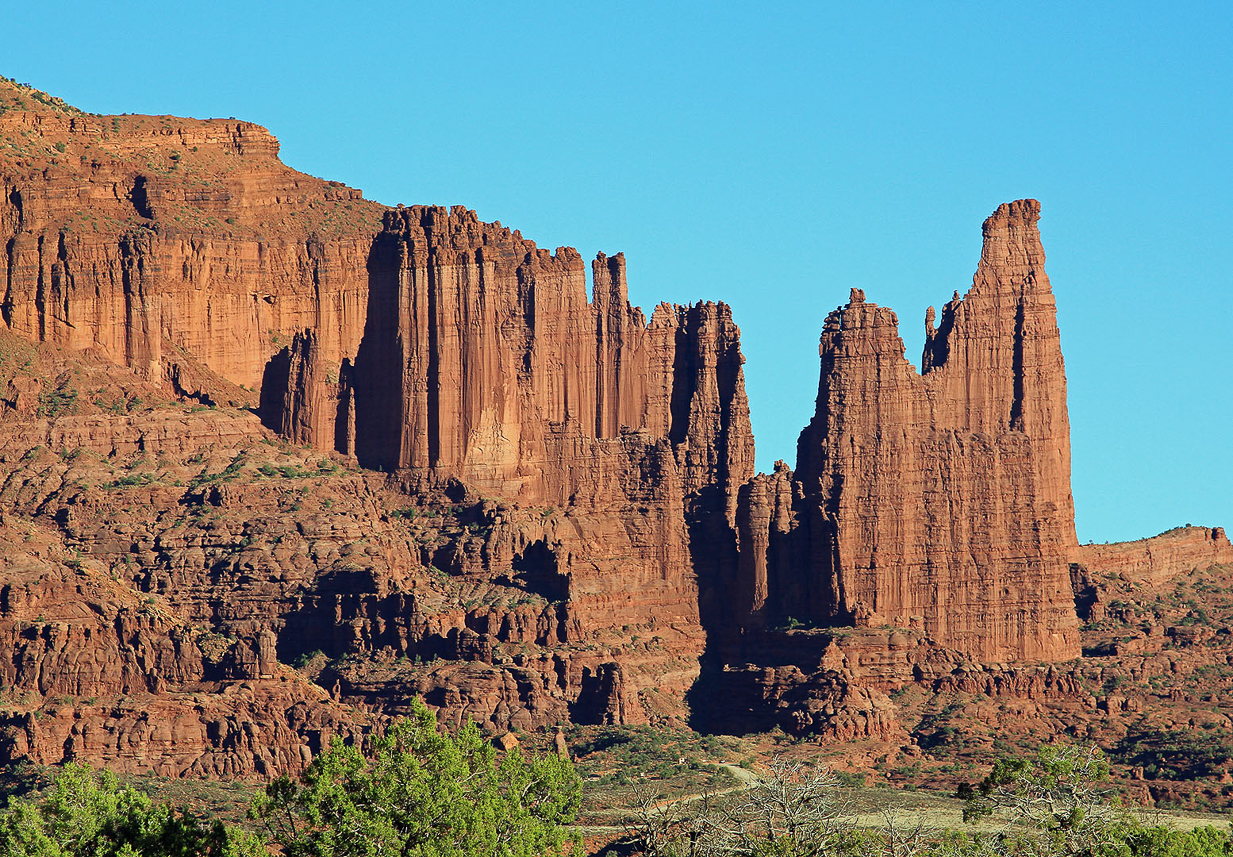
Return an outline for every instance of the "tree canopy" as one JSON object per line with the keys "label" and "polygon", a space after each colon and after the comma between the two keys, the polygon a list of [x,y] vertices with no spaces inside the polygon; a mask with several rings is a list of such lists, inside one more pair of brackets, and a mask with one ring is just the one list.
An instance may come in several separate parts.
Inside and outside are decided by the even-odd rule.
{"label": "tree canopy", "polygon": [[135,857],[140,854],[155,857],[268,857],[261,839],[216,821],[208,822],[184,810],[153,801],[145,792],[120,786],[115,776],[108,771],[97,772],[82,764],[68,763],[58,773],[51,788],[39,800],[15,799],[0,819],[0,857]]}
{"label": "tree canopy", "polygon": [[336,741],[313,761],[297,781],[283,777],[271,783],[254,803],[253,816],[265,822],[273,839],[292,857],[536,857],[559,854],[570,837],[569,825],[575,820],[581,799],[581,781],[568,760],[552,754],[526,759],[517,747],[500,757],[474,724],[468,723],[454,737],[440,732],[434,714],[418,699],[409,718],[395,722],[382,736],[371,737],[364,749]]}
{"label": "tree canopy", "polygon": [[[296,779],[281,778],[269,784],[255,799],[251,816],[265,825],[270,839],[205,820],[182,808],[156,803],[142,791],[121,786],[114,775],[72,763],[61,768],[49,790],[36,798],[15,798],[0,816],[0,857],[267,857],[278,852],[289,857],[560,857],[570,845],[570,857],[583,853],[570,828],[578,813],[582,785],[569,760],[553,755],[528,759],[516,748],[502,755],[469,723],[454,737],[438,731],[435,715],[417,701],[410,716],[357,747],[337,740]],[[937,830],[888,808],[880,825],[859,818],[837,776],[803,762],[776,759],[737,789],[698,796],[671,796],[637,786],[627,847],[649,857],[1232,857],[1233,834],[1213,827],[1180,830],[1148,825],[1117,805],[1107,784],[1108,765],[1096,747],[1044,747],[1035,756],[1000,759],[986,778],[965,790],[967,818],[983,822],[980,830]]]}

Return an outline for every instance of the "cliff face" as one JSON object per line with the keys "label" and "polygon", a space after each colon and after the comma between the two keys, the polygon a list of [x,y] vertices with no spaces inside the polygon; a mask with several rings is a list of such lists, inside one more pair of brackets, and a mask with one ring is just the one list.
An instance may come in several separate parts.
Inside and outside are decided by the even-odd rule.
{"label": "cliff face", "polygon": [[108,570],[96,561],[78,562],[74,569],[34,555],[47,547],[27,537],[22,544],[10,544],[2,533],[0,542],[6,549],[0,600],[0,678],[9,692],[47,700],[37,714],[0,711],[0,757],[53,765],[74,758],[129,773],[230,777],[298,769],[314,751],[328,746],[331,734],[355,735],[368,719],[339,704],[276,659],[273,634],[255,637],[250,643],[226,640],[181,621],[166,611],[166,602],[120,590]]}
{"label": "cliff face", "polygon": [[708,548],[688,531],[692,522],[713,518],[730,528],[739,486],[753,475],[754,454],[737,328],[724,304],[657,307],[650,321],[628,302],[624,258],[599,256],[592,265],[595,298],[587,300],[585,264],[572,248],[550,254],[502,225],[484,223],[466,208],[411,207],[389,211],[369,257],[369,304],[364,334],[354,363],[333,363],[312,332],[302,334],[270,364],[262,396],[268,424],[295,441],[354,455],[364,467],[398,472],[408,489],[424,493],[459,480],[478,494],[526,505],[562,507],[580,523],[547,544],[554,575],[567,579],[572,613],[585,629],[676,617],[696,627],[699,620],[695,560],[709,562]]}
{"label": "cliff face", "polygon": [[[242,776],[295,769],[334,732],[359,733],[420,694],[456,724],[469,717],[494,729],[670,720],[708,711],[726,728],[780,728],[833,741],[904,742],[908,726],[888,694],[915,682],[928,693],[1048,698],[1091,708],[1075,675],[1046,668],[965,665],[1073,659],[1080,651],[1075,607],[1113,616],[1111,571],[1132,588],[1233,558],[1221,531],[1189,531],[1120,547],[1075,544],[1064,370],[1034,200],[1005,204],[985,223],[982,257],[969,292],[928,313],[921,373],[906,361],[895,314],[857,291],[824,322],[816,415],[800,436],[797,468],[756,475],[738,329],[725,304],[658,305],[648,318],[628,302],[624,257],[599,255],[589,266],[569,247],[552,252],[462,207],[382,208],[351,189],[288,170],[265,129],[233,120],[89,116],[0,82],[0,271],[4,289],[0,348],[0,678],[24,700],[0,710],[0,758],[83,758],[130,770]],[[1168,636],[1194,642],[1181,624]]]}
{"label": "cliff face", "polygon": [[13,143],[0,150],[0,307],[6,327],[28,337],[76,349],[90,348],[151,378],[171,377],[182,353],[235,384],[258,389],[268,359],[299,330],[312,328],[333,363],[354,355],[362,335],[367,301],[366,258],[384,207],[362,199],[360,191],[293,171],[278,161],[278,142],[266,129],[248,122],[141,116],[96,116],[53,106],[6,82],[0,83],[0,136]]}
{"label": "cliff face", "polygon": [[670,441],[630,432],[605,447],[579,491],[589,505],[529,507],[485,497],[458,481],[427,491],[335,456],[278,441],[248,410],[176,402],[167,391],[118,366],[0,334],[0,611],[0,678],[12,692],[0,713],[0,757],[55,762],[71,756],[125,770],[240,776],[295,770],[333,732],[350,733],[404,710],[413,694],[423,696],[455,725],[469,717],[491,729],[534,729],[558,723],[644,722],[650,717],[681,717],[703,644],[679,468]]}
{"label": "cliff face", "polygon": [[772,612],[823,623],[918,628],[938,642],[987,661],[1068,659],[1078,653],[1078,638],[1068,574],[1069,551],[1075,546],[1065,379],[1054,308],[1037,227],[1039,203],[1025,200],[1000,207],[984,224],[984,247],[971,290],[945,305],[937,328],[932,307],[926,317],[927,341],[920,374],[906,361],[895,313],[866,301],[863,292],[854,288],[850,302],[828,316],[820,343],[821,371],[816,414],[800,437],[792,503],[784,472],[749,490],[747,588],[755,617],[770,598]]}
{"label": "cliff face", "polygon": [[[599,257],[593,264],[594,299],[587,301],[585,264],[571,248],[549,254],[502,225],[484,223],[464,207],[383,209],[348,187],[299,174],[278,161],[278,142],[261,126],[229,120],[91,116],[39,100],[3,82],[0,95],[21,107],[0,113],[0,132],[24,145],[0,154],[5,323],[26,338],[94,352],[203,403],[259,404],[265,424],[294,442],[355,456],[363,466],[400,472],[408,487],[429,492],[458,478],[487,496],[587,510],[601,519],[599,544],[622,547],[635,532],[635,578],[674,582],[680,612],[697,614],[686,517],[719,513],[731,524],[738,487],[753,474],[753,447],[737,329],[725,305],[659,306],[650,321],[628,304],[623,257]],[[601,566],[606,547],[579,547],[579,567]]]}
{"label": "cliff face", "polygon": [[[277,160],[277,140],[250,123],[147,117],[98,117],[39,106],[26,96],[25,107],[0,114],[0,133],[29,140],[28,150],[0,153],[6,325],[12,333],[48,346],[38,378],[0,377],[19,420],[6,434],[4,460],[14,489],[5,504],[61,533],[64,556],[78,550],[111,570],[139,603],[149,592],[194,635],[219,635],[239,650],[291,662],[320,651],[331,660],[363,655],[372,661],[319,679],[344,704],[395,711],[417,692],[458,722],[468,715],[497,729],[562,722],[639,722],[654,712],[679,717],[703,648],[698,573],[708,556],[691,529],[702,518],[730,528],[739,486],[753,475],[753,450],[737,329],[725,305],[659,306],[649,320],[627,300],[624,258],[600,256],[592,265],[593,297],[588,301],[585,264],[570,248],[551,253],[462,207],[382,209],[343,186],[294,173]],[[226,716],[283,722],[270,763],[221,726],[165,757],[173,772],[263,773],[298,766],[321,717],[302,719],[303,689],[289,691]],[[187,668],[164,657],[138,685],[121,687],[103,675],[82,678],[97,696],[210,692],[224,717],[238,681],[261,682],[268,670],[228,673],[189,651]],[[20,611],[0,615],[0,664],[31,662]],[[137,642],[95,633],[71,656],[122,665]],[[258,405],[262,423],[286,439],[321,451],[270,459],[270,438],[250,414],[217,415],[216,405]],[[31,470],[49,441],[81,457],[74,474]],[[63,735],[43,729],[11,752],[52,761]],[[136,761],[158,758],[161,738],[124,721]],[[101,373],[99,359],[134,370],[81,389],[77,379]],[[77,743],[80,756],[116,765],[118,747]],[[139,468],[153,453],[161,471],[119,474],[96,457]],[[15,671],[15,686],[40,692],[37,670]],[[415,660],[414,668],[385,669],[391,657]],[[81,715],[95,730],[113,728],[92,712]],[[118,507],[116,490],[141,501]]]}
{"label": "cliff face", "polygon": [[[569,247],[550,254],[501,225],[484,223],[465,208],[412,207],[388,212],[369,258],[370,301],[364,335],[354,364],[310,369],[337,356],[314,342],[294,343],[284,359],[296,367],[276,389],[282,393],[280,413],[296,415],[278,427],[298,440],[356,455],[364,466],[409,472],[438,482],[455,476],[488,493],[533,503],[570,504],[588,480],[591,460],[619,447],[623,434],[644,433],[644,441],[667,440],[673,448],[686,496],[717,486],[726,511],[735,507],[736,488],[752,475],[753,450],[737,329],[725,305],[658,306],[650,322],[628,302],[623,256],[600,256],[593,262],[594,300],[588,302],[584,261]],[[341,388],[326,387],[347,378]]]}
{"label": "cliff face", "polygon": [[1124,581],[1160,586],[1194,569],[1205,569],[1217,565],[1233,565],[1233,547],[1222,527],[1210,528],[1185,526],[1150,538],[1121,543],[1077,545],[1070,554],[1072,563],[1091,571],[1117,576]]}

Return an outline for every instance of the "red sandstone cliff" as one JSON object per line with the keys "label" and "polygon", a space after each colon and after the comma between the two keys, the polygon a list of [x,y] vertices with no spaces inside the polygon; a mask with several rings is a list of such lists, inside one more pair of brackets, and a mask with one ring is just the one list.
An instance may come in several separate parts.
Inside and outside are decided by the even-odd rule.
{"label": "red sandstone cliff", "polygon": [[[593,265],[594,301],[587,301],[584,263],[572,248],[551,255],[500,224],[485,224],[464,207],[385,210],[350,188],[297,173],[278,161],[278,142],[263,128],[246,122],[129,116],[100,117],[50,105],[5,82],[0,96],[22,106],[0,113],[0,134],[23,143],[0,152],[0,276],[5,284],[4,321],[9,329],[29,338],[96,352],[155,379],[207,374],[265,395],[267,420],[289,438],[358,455],[365,464],[461,477],[491,492],[560,504],[574,495],[571,471],[586,467],[587,439],[612,440],[637,429],[672,442],[688,495],[718,484],[730,519],[738,486],[752,475],[752,441],[740,367],[739,332],[723,304],[658,308],[650,323],[627,302],[623,257],[599,257]],[[403,360],[404,371],[389,373],[390,360]]]}
{"label": "red sandstone cliff", "polygon": [[[7,379],[22,418],[3,457],[23,498],[37,484],[40,502],[13,507],[62,531],[67,547],[102,561],[134,592],[158,592],[187,626],[243,641],[272,640],[284,661],[323,650],[331,660],[363,653],[374,663],[331,673],[329,684],[344,703],[398,707],[402,687],[423,694],[455,720],[467,715],[499,728],[573,720],[639,721],[645,695],[678,712],[704,646],[699,601],[692,522],[702,517],[730,527],[739,486],[752,475],[753,451],[737,329],[725,305],[659,306],[649,321],[627,301],[623,257],[599,257],[593,265],[594,297],[588,302],[583,261],[569,248],[550,253],[461,207],[381,210],[354,191],[290,171],[277,160],[277,143],[264,129],[244,123],[148,117],[97,117],[29,104],[0,116],[0,132],[28,135],[30,149],[4,161],[5,321],[20,336],[89,353],[134,369],[142,381],[121,398],[73,380],[86,371],[63,355],[50,360],[46,380]],[[207,404],[260,404],[263,422],[293,442],[341,452],[385,471],[402,511],[434,518],[413,541],[394,541],[370,490],[312,462],[264,463],[256,418],[217,420],[212,409],[186,424],[146,415],[152,382],[168,395]],[[152,453],[167,472],[117,476],[93,461],[70,482],[66,473],[36,474],[27,466],[49,436],[70,455],[111,456],[136,468]],[[260,481],[313,478],[309,501]],[[411,675],[382,673],[385,657],[416,658]],[[174,771],[197,770],[212,750],[196,746]],[[44,760],[56,752],[44,735],[23,751]],[[167,475],[209,455],[214,472]],[[114,505],[116,489],[143,495],[136,507]],[[280,739],[280,751],[297,760],[299,735]],[[424,592],[448,574],[451,597]],[[234,773],[266,770],[251,760],[229,763]],[[0,645],[0,655],[24,659],[18,648]],[[63,403],[45,420],[48,397]],[[515,664],[504,647],[523,650]]]}
{"label": "red sandstone cliff", "polygon": [[13,143],[0,149],[0,258],[3,318],[10,331],[76,349],[91,348],[154,379],[173,372],[181,352],[235,384],[258,389],[267,360],[300,329],[313,328],[321,348],[335,362],[354,354],[362,334],[367,300],[366,258],[384,207],[362,199],[360,191],[293,171],[278,161],[278,142],[265,128],[243,121],[141,116],[95,116],[37,99],[27,90],[0,80],[0,136]]}
{"label": "red sandstone cliff", "polygon": [[[306,332],[273,362],[263,393],[263,409],[277,417],[271,424],[293,440],[356,455],[361,465],[398,472],[405,485],[425,492],[459,479],[479,494],[532,506],[560,506],[578,523],[546,538],[543,560],[568,589],[571,615],[585,628],[679,621],[692,625],[701,651],[694,552],[688,523],[709,516],[730,528],[738,487],[753,474],[753,447],[737,329],[725,304],[659,305],[650,321],[628,303],[623,256],[597,258],[593,264],[594,298],[588,302],[583,260],[569,247],[550,254],[500,224],[486,224],[465,208],[411,207],[390,211],[370,255],[370,312],[355,362],[329,365],[312,332]],[[497,562],[509,562],[538,536],[530,536]]]}
{"label": "red sandstone cliff", "polygon": [[[970,292],[929,313],[921,374],[905,361],[895,315],[857,292],[825,321],[817,413],[800,438],[798,467],[756,476],[738,330],[726,305],[658,306],[649,318],[628,303],[623,256],[596,258],[588,301],[585,262],[568,247],[552,253],[462,207],[382,208],[346,188],[282,166],[275,138],[248,122],[84,115],[0,83],[0,240],[6,328],[0,340],[0,540],[0,677],[26,701],[0,711],[1,755],[50,762],[76,756],[132,770],[240,775],[295,769],[330,731],[358,730],[423,694],[449,721],[531,729],[562,722],[617,723],[683,715],[690,686],[754,724],[837,740],[905,741],[905,725],[887,694],[914,682],[931,692],[1088,701],[1074,675],[1034,668],[967,666],[968,661],[1066,660],[1079,654],[1074,601],[1097,584],[1069,564],[1156,584],[1178,572],[1232,558],[1219,530],[1110,547],[1075,545],[1064,369],[1033,200],[1003,205],[985,224],[982,257]],[[1190,645],[1200,634],[1178,624],[1170,638]],[[788,618],[830,628],[784,632]]]}
{"label": "red sandstone cliff", "polygon": [[1194,569],[1204,569],[1220,564],[1233,565],[1233,548],[1223,528],[1187,527],[1174,529],[1151,538],[1122,543],[1077,545],[1071,551],[1071,560],[1092,572],[1116,575],[1125,581],[1146,583],[1153,586],[1159,586]]}
{"label": "red sandstone cliff", "polygon": [[389,212],[372,254],[371,302],[365,334],[355,365],[355,450],[362,464],[461,478],[483,491],[535,503],[569,504],[586,481],[591,458],[619,445],[624,434],[645,431],[648,442],[666,438],[672,446],[686,495],[716,485],[734,507],[736,488],[753,474],[753,450],[737,329],[725,305],[658,306],[650,322],[628,302],[623,256],[597,258],[593,264],[594,300],[588,303],[583,260],[569,247],[550,254],[498,224],[485,224],[469,210],[414,207]]}

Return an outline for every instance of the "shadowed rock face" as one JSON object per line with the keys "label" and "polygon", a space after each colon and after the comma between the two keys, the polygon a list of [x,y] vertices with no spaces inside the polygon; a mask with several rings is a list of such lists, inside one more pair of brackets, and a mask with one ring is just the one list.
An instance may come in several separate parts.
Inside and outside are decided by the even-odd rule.
{"label": "shadowed rock face", "polygon": [[[707,587],[729,548],[739,486],[753,476],[754,453],[737,328],[725,304],[658,305],[650,320],[628,302],[624,258],[600,255],[593,263],[594,298],[588,302],[583,259],[569,247],[550,254],[500,224],[484,223],[466,208],[411,207],[389,211],[368,259],[369,311],[354,367],[321,365],[328,357],[310,332],[298,337],[267,371],[267,423],[295,441],[355,455],[362,466],[395,472],[413,491],[430,492],[459,481],[483,496],[531,506],[560,506],[579,522],[553,541],[554,575],[566,583],[572,617],[584,629],[679,620],[691,629],[694,657],[701,652],[699,574]],[[625,680],[601,685],[610,688],[633,686]]]}
{"label": "shadowed rock face", "polygon": [[742,525],[750,531],[743,544],[755,556],[742,560],[751,622],[767,613],[824,623],[917,628],[939,643],[987,661],[1065,660],[1078,654],[1077,625],[1069,582],[1069,554],[1075,544],[1065,377],[1054,306],[1038,232],[1039,203],[1026,199],[1002,206],[983,224],[984,247],[971,290],[944,305],[939,326],[930,307],[921,375],[906,361],[895,312],[866,301],[862,291],[854,289],[849,303],[828,315],[820,342],[821,370],[816,415],[800,436],[796,474],[781,470],[752,484]]}
{"label": "shadowed rock face", "polygon": [[1068,563],[1074,537],[1064,365],[1038,230],[1039,204],[1027,199],[1003,206],[985,222],[982,258],[969,293],[944,305],[938,326],[930,308],[922,375],[907,363],[894,312],[867,302],[860,291],[825,320],[817,413],[800,437],[798,468],[752,478],[752,445],[736,329],[725,306],[659,307],[649,323],[627,301],[623,257],[599,257],[593,265],[594,299],[587,302],[583,261],[568,248],[551,255],[498,224],[484,224],[466,209],[412,208],[389,212],[369,258],[369,314],[354,370],[354,389],[344,391],[311,364],[318,351],[308,337],[292,346],[280,429],[298,441],[356,452],[362,464],[408,473],[423,486],[458,477],[483,492],[521,502],[568,506],[629,523],[630,489],[611,490],[635,471],[631,451],[660,442],[673,452],[639,477],[669,500],[662,579],[682,581],[697,572],[702,589],[683,583],[682,598],[701,601],[701,618],[719,637],[789,617],[817,624],[915,628],[940,644],[988,661],[1067,660],[1079,650]]}
{"label": "shadowed rock face", "polygon": [[[462,207],[384,209],[351,189],[296,173],[279,162],[275,138],[253,124],[154,117],[96,117],[40,108],[0,114],[0,133],[36,132],[41,149],[22,158],[0,151],[0,225],[5,325],[11,333],[134,369],[133,391],[103,407],[97,393],[44,424],[40,398],[59,393],[51,379],[0,378],[6,404],[22,416],[0,453],[22,490],[39,479],[24,454],[50,442],[102,457],[161,455],[160,466],[193,468],[174,477],[96,475],[47,488],[45,525],[63,532],[54,549],[96,556],[143,599],[156,592],[193,633],[222,635],[239,651],[275,652],[287,663],[321,649],[330,660],[362,654],[372,662],[323,679],[340,703],[397,711],[411,693],[422,694],[454,723],[469,715],[498,729],[563,721],[643,722],[643,694],[677,717],[706,640],[699,621],[699,573],[715,551],[692,535],[700,520],[711,533],[731,532],[739,486],[753,475],[753,449],[737,328],[723,303],[657,307],[649,320],[628,302],[623,257],[599,256],[592,265],[593,297],[588,301],[585,263],[571,248],[551,253]],[[233,732],[208,727],[202,743],[183,740],[167,771],[243,774],[295,767],[306,731],[283,733],[269,764],[235,744]],[[227,717],[230,683],[280,681],[279,670],[241,674],[165,661],[135,691],[150,695],[207,692]],[[31,606],[0,615],[0,662],[29,660],[25,626],[45,612]],[[354,457],[389,494],[381,505],[318,459],[332,449]],[[297,460],[273,459],[255,415],[214,419],[213,404],[257,406],[263,424],[300,448]],[[233,718],[308,723],[280,713],[308,691],[284,685],[267,708],[236,710]],[[33,730],[10,754],[55,761],[63,730]],[[194,404],[171,420],[123,415],[160,394]],[[94,634],[76,657],[122,662],[128,641]],[[136,749],[122,764],[141,766],[162,753],[158,740],[121,723]],[[103,371],[64,355],[51,359],[58,380]],[[81,757],[121,765],[115,746],[77,742]],[[414,541],[385,543],[385,532],[411,526],[392,509],[416,515]],[[111,508],[112,492],[133,488],[143,499],[135,507]],[[100,679],[83,682],[102,697],[132,690]],[[209,489],[183,485],[207,474],[230,473]],[[301,497],[263,481],[305,480]],[[37,694],[37,676],[14,672],[14,683]],[[162,531],[177,518],[192,532],[181,539]],[[392,657],[407,662],[393,678],[381,671]],[[90,729],[111,728],[92,711]],[[226,744],[225,762],[206,759]],[[41,657],[53,664],[63,646]]]}

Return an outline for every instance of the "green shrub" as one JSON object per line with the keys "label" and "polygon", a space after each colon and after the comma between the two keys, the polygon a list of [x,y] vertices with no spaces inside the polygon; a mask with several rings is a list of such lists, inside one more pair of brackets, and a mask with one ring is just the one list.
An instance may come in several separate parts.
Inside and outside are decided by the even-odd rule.
{"label": "green shrub", "polygon": [[273,781],[254,802],[252,816],[263,821],[286,857],[373,857],[387,853],[412,857],[539,857],[560,854],[572,837],[568,826],[577,818],[582,785],[569,760],[553,755],[525,759],[517,747],[498,759],[495,749],[470,722],[454,737],[439,732],[435,716],[417,697],[410,718],[393,723],[384,737],[372,739],[365,752],[337,741],[313,761],[297,783],[285,777]]}
{"label": "green shrub", "polygon": [[58,773],[50,790],[38,801],[15,799],[0,819],[0,857],[199,857],[266,857],[267,851],[260,839],[214,820],[210,823],[180,808],[154,803],[146,793],[119,786],[111,772],[95,772],[83,764],[69,763]]}

